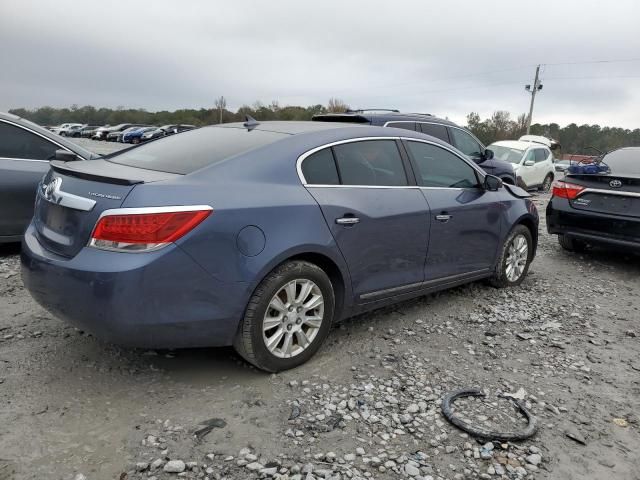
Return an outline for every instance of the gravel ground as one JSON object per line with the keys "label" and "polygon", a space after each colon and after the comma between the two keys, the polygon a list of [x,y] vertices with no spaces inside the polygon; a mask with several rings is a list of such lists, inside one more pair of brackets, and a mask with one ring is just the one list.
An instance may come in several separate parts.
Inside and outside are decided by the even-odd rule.
{"label": "gravel ground", "polygon": [[127,144],[114,142],[98,141],[93,140],[85,138],[69,138],[68,140],[72,141],[85,148],[98,154],[103,155],[109,154],[114,152],[132,147],[132,144]]}
{"label": "gravel ground", "polygon": [[[528,278],[519,289],[499,290],[477,283],[410,301],[335,325],[324,347],[309,363],[292,371],[269,376],[246,365],[229,349],[182,350],[173,352],[128,350],[105,344],[55,319],[32,301],[20,282],[18,247],[1,247],[0,260],[0,478],[76,479],[269,478],[309,480],[323,478],[427,479],[516,478],[539,479],[639,479],[640,464],[640,328],[638,323],[640,258],[618,252],[592,251],[583,255],[565,253],[541,225],[541,246]],[[486,389],[485,399],[463,399],[455,403],[456,415],[484,428],[516,429],[525,423],[509,401],[497,395],[508,392],[522,398],[539,423],[539,432],[527,441],[507,443],[478,441],[449,424],[440,413],[440,401],[444,393],[469,385]],[[540,195],[536,200],[541,213],[548,198]]]}

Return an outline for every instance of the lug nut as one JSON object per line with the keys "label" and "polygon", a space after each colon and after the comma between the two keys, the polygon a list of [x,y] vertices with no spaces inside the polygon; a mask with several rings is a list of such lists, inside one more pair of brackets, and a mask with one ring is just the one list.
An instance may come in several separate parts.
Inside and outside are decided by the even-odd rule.
{"label": "lug nut", "polygon": [[288,325],[287,326],[287,330],[289,330],[289,331],[292,329],[292,325],[290,324]]}

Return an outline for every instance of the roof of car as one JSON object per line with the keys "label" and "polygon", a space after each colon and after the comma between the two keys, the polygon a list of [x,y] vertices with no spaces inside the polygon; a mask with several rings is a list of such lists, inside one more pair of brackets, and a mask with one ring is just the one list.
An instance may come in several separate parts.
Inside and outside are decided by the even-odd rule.
{"label": "roof of car", "polygon": [[357,123],[358,121],[363,123],[368,122],[373,122],[382,124],[394,121],[410,121],[428,123],[435,123],[458,127],[454,122],[426,113],[408,113],[393,111],[379,111],[357,110],[353,110],[342,113],[334,113],[318,114],[313,117],[313,121],[339,121],[343,118],[345,122]]}
{"label": "roof of car", "polygon": [[[329,130],[344,128],[362,127],[366,126],[350,123],[317,122],[307,121],[270,121],[260,122],[258,121],[257,125],[252,129],[292,135],[316,131]],[[250,128],[245,126],[242,122],[229,123],[209,126],[204,128],[241,128],[245,129]]]}
{"label": "roof of car", "polygon": [[494,142],[486,148],[490,148],[493,145],[501,146],[521,150],[525,150],[531,147],[549,148],[547,146],[542,144],[528,141],[505,140],[503,141],[498,141]]}

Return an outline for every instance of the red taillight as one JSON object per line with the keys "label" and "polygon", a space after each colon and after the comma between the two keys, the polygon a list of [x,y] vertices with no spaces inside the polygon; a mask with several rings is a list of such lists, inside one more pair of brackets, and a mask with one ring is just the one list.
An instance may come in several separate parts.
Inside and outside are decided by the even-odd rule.
{"label": "red taillight", "polygon": [[111,213],[107,212],[99,219],[91,237],[90,246],[109,250],[132,251],[147,251],[157,249],[179,239],[194,228],[212,213],[211,207],[161,207],[122,209],[115,210]]}
{"label": "red taillight", "polygon": [[585,188],[583,186],[561,181],[555,181],[552,187],[552,195],[557,197],[564,198],[571,200],[576,198],[580,192],[582,192]]}

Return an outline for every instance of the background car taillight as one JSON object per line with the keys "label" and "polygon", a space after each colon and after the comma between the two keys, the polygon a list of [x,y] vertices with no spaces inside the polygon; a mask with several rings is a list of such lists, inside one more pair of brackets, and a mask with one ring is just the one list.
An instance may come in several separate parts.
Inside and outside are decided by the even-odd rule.
{"label": "background car taillight", "polygon": [[161,207],[139,208],[125,208],[105,211],[97,222],[90,239],[89,246],[101,249],[128,252],[143,252],[159,249],[179,239],[193,229],[212,213],[212,208],[208,206],[195,206],[193,207]]}
{"label": "background car taillight", "polygon": [[564,198],[571,200],[576,198],[580,192],[581,192],[586,188],[582,186],[562,181],[555,181],[552,187],[552,195],[557,197]]}

